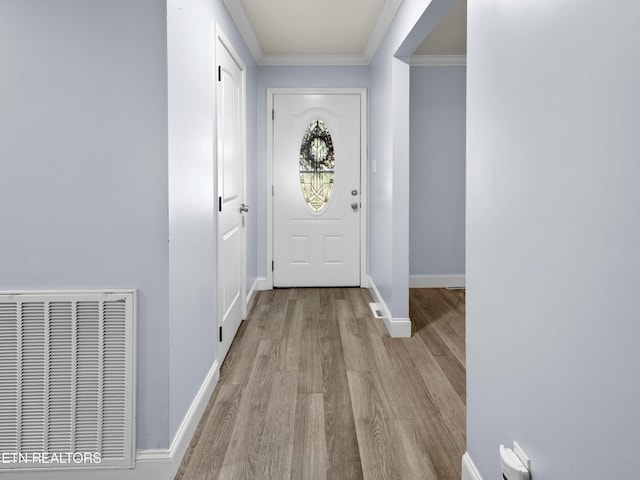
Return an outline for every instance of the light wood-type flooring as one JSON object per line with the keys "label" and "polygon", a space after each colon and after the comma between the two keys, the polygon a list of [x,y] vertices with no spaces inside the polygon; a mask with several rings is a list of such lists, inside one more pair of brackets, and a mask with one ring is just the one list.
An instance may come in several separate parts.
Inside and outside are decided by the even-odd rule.
{"label": "light wood-type flooring", "polygon": [[461,479],[461,459],[465,449],[465,290],[427,289],[410,289],[410,313],[414,330],[411,338],[390,338],[382,320],[374,318],[368,304],[372,300],[367,290],[356,288],[309,289],[279,289],[261,292],[249,317],[242,325],[221,368],[220,379],[175,480],[254,479],[279,480],[419,479],[456,480]]}

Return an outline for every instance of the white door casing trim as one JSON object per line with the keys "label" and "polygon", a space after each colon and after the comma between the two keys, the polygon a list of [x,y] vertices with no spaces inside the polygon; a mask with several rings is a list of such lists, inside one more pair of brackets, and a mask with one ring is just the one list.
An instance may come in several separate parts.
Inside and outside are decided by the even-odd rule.
{"label": "white door casing trim", "polygon": [[[220,259],[221,251],[218,239],[218,210],[217,205],[219,192],[218,187],[219,182],[218,173],[218,144],[217,127],[219,119],[217,117],[217,90],[219,57],[218,48],[226,49],[238,66],[241,72],[240,113],[241,136],[242,150],[241,154],[242,160],[242,176],[243,202],[246,197],[246,160],[247,155],[246,120],[246,65],[218,23],[214,25],[214,48],[215,56],[213,64],[212,81],[214,92],[214,103],[213,107],[216,123],[213,130],[215,159],[214,166],[214,186],[215,192],[214,196],[216,217],[216,247],[217,253],[216,257],[217,267],[216,306],[217,312],[216,336],[222,322],[224,313],[220,293]],[[241,234],[242,242],[241,249],[242,253],[240,302],[242,311],[242,318],[246,319],[247,311],[247,230],[245,227]],[[223,363],[218,357],[218,363]],[[219,352],[216,353],[219,358]]]}
{"label": "white door casing trim", "polygon": [[266,248],[266,289],[273,289],[273,273],[272,269],[273,255],[273,238],[274,232],[273,225],[274,219],[273,215],[274,155],[272,111],[274,107],[274,95],[281,94],[306,95],[323,94],[327,95],[336,94],[350,94],[359,95],[361,99],[360,126],[361,130],[360,163],[361,220],[360,225],[360,286],[364,288],[367,284],[367,256],[368,194],[367,183],[368,161],[368,139],[367,135],[368,129],[368,100],[366,88],[267,88],[267,154],[266,177],[266,207],[267,211]]}

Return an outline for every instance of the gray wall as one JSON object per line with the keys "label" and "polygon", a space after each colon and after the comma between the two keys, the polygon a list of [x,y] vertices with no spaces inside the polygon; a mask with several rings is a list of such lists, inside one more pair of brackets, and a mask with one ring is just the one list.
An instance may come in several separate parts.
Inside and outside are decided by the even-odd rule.
{"label": "gray wall", "polygon": [[[0,241],[0,290],[138,288],[139,294],[137,345],[137,449],[168,449],[216,356],[214,165],[213,28],[217,22],[247,62],[248,203],[256,204],[256,67],[221,0],[209,1],[108,0],[89,2],[82,0],[3,0],[0,4],[0,58],[3,74],[0,78],[0,205],[4,205]],[[248,274],[250,286],[256,278],[257,216],[248,216]]]}
{"label": "gray wall", "polygon": [[636,446],[640,443],[640,403],[638,291],[640,264],[640,136],[637,129],[640,124],[640,9],[636,2],[615,2],[615,6],[596,0],[526,2],[473,0],[468,3],[467,285],[468,451],[484,479],[498,478],[498,445],[518,441],[530,457],[535,480],[637,478]]}
{"label": "gray wall", "polygon": [[[215,98],[215,53],[214,30],[218,26],[229,39],[247,66],[247,169],[248,205],[255,206],[255,92],[256,70],[255,65],[221,0],[170,0],[168,4],[169,180],[170,299],[169,376],[170,421],[169,442],[174,438],[192,402],[217,358],[217,290],[216,199]],[[248,216],[248,281],[249,287],[255,278],[256,238],[255,234],[256,216],[252,211]]]}
{"label": "gray wall", "polygon": [[417,275],[465,274],[465,155],[466,133],[466,66],[425,66],[411,68],[410,145],[410,219],[409,274]]}
{"label": "gray wall", "polygon": [[371,77],[370,112],[370,153],[369,192],[370,196],[369,243],[369,273],[394,319],[408,319],[409,257],[409,236],[410,122],[410,68],[408,64],[408,57],[424,39],[451,5],[452,0],[405,0],[401,4],[370,65]]}
{"label": "gray wall", "polygon": [[139,289],[137,420],[138,445],[147,448],[167,447],[168,430],[168,283],[166,5],[156,0],[116,0],[89,2],[82,0],[3,0],[0,4],[0,196],[2,208],[0,244],[0,290],[135,288]]}

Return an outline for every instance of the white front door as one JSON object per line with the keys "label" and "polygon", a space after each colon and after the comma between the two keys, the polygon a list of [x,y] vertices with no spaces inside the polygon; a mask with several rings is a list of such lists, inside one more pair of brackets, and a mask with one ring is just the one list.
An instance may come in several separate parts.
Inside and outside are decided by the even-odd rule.
{"label": "white front door", "polygon": [[273,101],[273,181],[274,185],[273,202],[274,227],[273,232],[273,285],[277,287],[300,286],[360,286],[361,175],[361,96],[357,94],[275,94]]}
{"label": "white front door", "polygon": [[231,47],[219,33],[217,44],[216,121],[217,126],[218,224],[217,230],[218,254],[218,361],[221,365],[245,314],[246,280],[246,237],[243,207],[245,182],[245,164],[244,91],[243,71],[230,51]]}

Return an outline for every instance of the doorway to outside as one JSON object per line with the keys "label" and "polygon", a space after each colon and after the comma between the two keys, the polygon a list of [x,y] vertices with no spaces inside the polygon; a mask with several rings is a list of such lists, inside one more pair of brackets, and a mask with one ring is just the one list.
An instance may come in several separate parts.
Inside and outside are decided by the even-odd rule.
{"label": "doorway to outside", "polygon": [[267,150],[267,287],[354,286],[366,287],[366,221],[367,217],[366,192],[366,89],[268,89]]}

